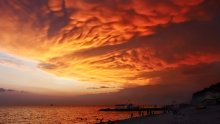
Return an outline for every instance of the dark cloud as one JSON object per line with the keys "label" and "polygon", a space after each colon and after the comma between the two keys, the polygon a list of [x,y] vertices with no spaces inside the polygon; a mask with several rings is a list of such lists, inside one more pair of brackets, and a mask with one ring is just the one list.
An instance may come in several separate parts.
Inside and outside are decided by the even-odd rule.
{"label": "dark cloud", "polygon": [[52,64],[45,63],[41,63],[37,66],[40,68],[47,69],[55,69],[56,67],[56,65]]}
{"label": "dark cloud", "polygon": [[161,29],[161,31],[158,31],[158,34],[149,38],[143,39],[147,42],[146,43],[142,43],[140,44],[145,45],[155,50],[156,51],[155,55],[163,60],[164,60],[169,63],[173,63],[177,62],[182,59],[184,59],[189,56],[186,55],[197,54],[202,54],[200,55],[207,54],[215,54],[219,55],[219,52],[218,47],[220,46],[218,34],[220,27],[219,23],[220,19],[218,15],[218,17],[211,21],[199,22],[195,21],[193,22],[189,22],[177,25],[172,25],[168,27],[170,28]]}
{"label": "dark cloud", "polygon": [[5,92],[5,89],[1,88],[0,87],[0,92]]}
{"label": "dark cloud", "polygon": [[0,88],[0,93],[4,93],[17,92],[17,91],[12,89],[8,89]]}
{"label": "dark cloud", "polygon": [[99,86],[101,87],[89,87],[86,89],[103,89],[114,88],[116,87],[103,86]]}

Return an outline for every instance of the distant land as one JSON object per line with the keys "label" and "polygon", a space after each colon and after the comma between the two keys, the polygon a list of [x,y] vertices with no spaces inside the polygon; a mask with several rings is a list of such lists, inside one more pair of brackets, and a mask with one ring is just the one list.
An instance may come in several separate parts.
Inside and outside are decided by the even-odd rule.
{"label": "distant land", "polygon": [[214,84],[207,88],[204,88],[204,89],[194,93],[192,96],[192,104],[206,104],[204,105],[211,104],[219,104],[220,102],[220,82],[219,82],[215,84]]}

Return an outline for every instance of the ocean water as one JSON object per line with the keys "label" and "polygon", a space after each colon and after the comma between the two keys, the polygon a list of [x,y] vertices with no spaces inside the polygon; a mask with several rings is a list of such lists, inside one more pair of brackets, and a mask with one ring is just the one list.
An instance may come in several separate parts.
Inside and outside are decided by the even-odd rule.
{"label": "ocean water", "polygon": [[[11,106],[9,107],[0,107],[0,124],[70,124],[74,123],[79,124],[93,124],[101,121],[97,121],[97,119],[103,119],[104,122],[110,120],[117,120],[129,118],[132,112],[104,112],[98,111],[99,109],[104,108],[109,108],[109,106],[92,106],[87,107],[79,106]],[[133,112],[134,116],[138,116],[138,112]]]}

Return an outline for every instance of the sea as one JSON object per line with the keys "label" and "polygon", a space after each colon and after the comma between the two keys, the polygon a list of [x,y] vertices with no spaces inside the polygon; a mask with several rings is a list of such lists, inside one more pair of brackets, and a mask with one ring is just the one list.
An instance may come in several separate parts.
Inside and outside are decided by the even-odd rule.
{"label": "sea", "polygon": [[138,116],[139,116],[138,112],[107,112],[99,111],[99,109],[108,108],[112,108],[112,106],[7,106],[3,107],[0,107],[0,124],[92,124],[99,123],[102,118],[103,122],[118,120],[130,118],[131,114],[132,113],[133,113],[133,117]]}

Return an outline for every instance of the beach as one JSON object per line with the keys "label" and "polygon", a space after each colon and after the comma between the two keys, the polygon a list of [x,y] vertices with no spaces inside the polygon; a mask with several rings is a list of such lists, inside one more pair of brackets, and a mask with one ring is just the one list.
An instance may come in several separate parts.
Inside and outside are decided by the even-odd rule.
{"label": "beach", "polygon": [[196,107],[193,107],[183,108],[179,110],[178,114],[168,113],[159,115],[155,115],[142,117],[137,117],[131,118],[124,120],[119,121],[116,123],[123,124],[220,124],[220,105],[215,105],[217,106],[209,106],[203,109],[196,109]]}

